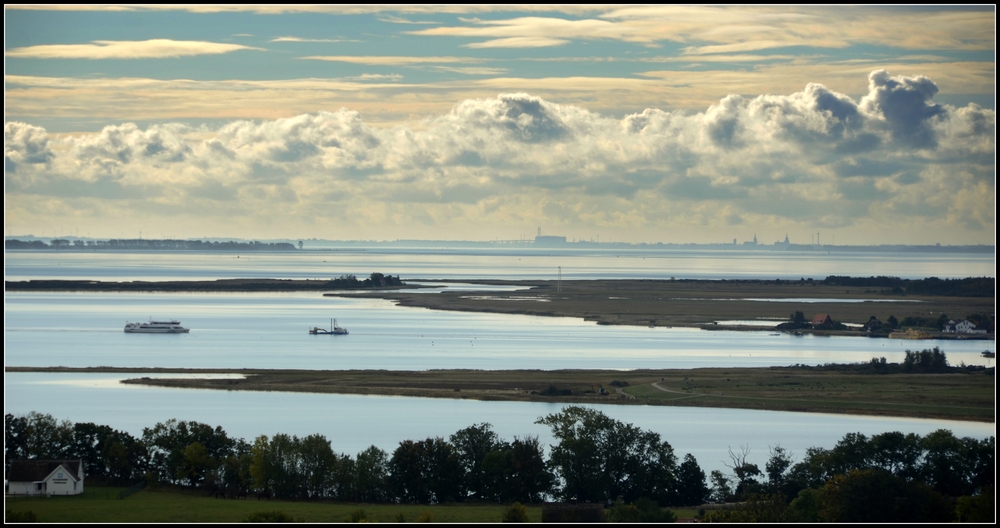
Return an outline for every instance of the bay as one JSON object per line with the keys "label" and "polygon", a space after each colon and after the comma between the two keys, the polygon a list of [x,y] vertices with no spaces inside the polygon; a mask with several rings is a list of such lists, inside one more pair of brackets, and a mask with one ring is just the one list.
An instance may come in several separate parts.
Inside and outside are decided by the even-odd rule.
{"label": "bay", "polygon": [[[581,319],[447,311],[400,307],[382,299],[324,297],[318,293],[124,293],[12,292],[5,295],[5,366],[93,366],[203,368],[367,369],[414,370],[439,369],[617,369],[779,366],[861,362],[880,357],[900,363],[906,350],[940,346],[953,364],[992,364],[979,353],[993,342],[956,340],[898,340],[849,337],[794,336],[770,331],[708,331],[700,329],[598,325]],[[124,334],[125,322],[175,318],[192,331],[186,335]],[[327,326],[332,317],[351,332],[348,336],[308,335],[311,326]]]}
{"label": "bay", "polygon": [[[401,441],[448,436],[465,427],[487,421],[500,436],[509,441],[516,436],[537,436],[546,447],[555,442],[548,428],[534,423],[537,418],[562,410],[564,404],[525,402],[490,402],[399,397],[316,394],[268,393],[160,388],[118,384],[127,375],[67,373],[63,374],[9,373],[5,375],[5,412],[24,414],[33,410],[51,414],[58,419],[105,424],[141,437],[142,429],[173,418],[222,426],[229,436],[251,441],[258,436],[279,433],[301,436],[320,433],[330,440],[335,452],[355,455],[372,444],[391,453]],[[849,431],[870,435],[893,431],[924,435],[941,428],[950,430],[957,436],[981,439],[995,435],[995,424],[938,420],[724,409],[604,405],[588,405],[614,418],[657,433],[671,444],[679,458],[691,452],[706,473],[716,469],[727,473],[728,449],[738,452],[743,445],[751,450],[748,460],[764,468],[770,446],[783,446],[800,462],[809,447],[831,448]]]}
{"label": "bay", "polygon": [[[866,361],[877,356],[900,362],[905,350],[941,346],[952,363],[993,365],[978,354],[993,341],[924,341],[777,335],[770,331],[714,332],[695,329],[601,326],[576,319],[440,311],[398,307],[385,300],[328,298],[314,293],[170,293],[5,293],[5,366],[95,366],[342,369],[525,368],[535,369],[590,368],[615,369],[772,366]],[[276,254],[6,252],[5,279],[182,280],[249,277],[330,278],[349,273],[363,277],[374,271],[401,275],[406,279],[553,279],[561,266],[563,279],[656,278],[823,278],[828,275],[924,277],[994,276],[993,254],[777,254],[773,252],[494,250],[442,250],[405,248]],[[106,424],[139,435],[142,428],[173,418],[221,425],[232,436],[251,439],[261,434],[325,434],[337,451],[354,454],[372,444],[391,451],[401,440],[445,436],[474,423],[490,422],[501,436],[536,435],[550,444],[548,430],[533,423],[540,416],[561,410],[560,404],[168,389],[120,385],[116,375],[5,373],[5,413],[43,412],[68,421]],[[753,463],[764,464],[768,447],[779,444],[801,457],[807,447],[831,447],[848,432],[872,434],[895,430],[925,434],[939,428],[951,429],[957,436],[995,437],[995,424],[872,417],[713,409],[617,406],[598,407],[610,416],[660,433],[680,454],[693,453],[706,470],[723,469],[729,448],[749,445]],[[181,335],[123,334],[124,322],[150,318],[179,318],[192,332]],[[334,317],[352,332],[349,336],[309,336],[308,327],[325,325]],[[491,287],[450,285],[487,296]]]}

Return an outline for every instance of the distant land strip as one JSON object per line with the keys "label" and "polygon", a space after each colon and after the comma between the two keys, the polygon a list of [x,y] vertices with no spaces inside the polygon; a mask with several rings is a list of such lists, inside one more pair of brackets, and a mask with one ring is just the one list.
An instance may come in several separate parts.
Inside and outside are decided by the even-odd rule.
{"label": "distant land strip", "polygon": [[[349,370],[202,369],[185,368],[47,367],[5,367],[5,372],[92,373],[138,374],[122,383],[170,388],[347,394],[466,399],[489,401],[525,401],[574,404],[591,403],[727,408],[944,419],[995,423],[995,367],[950,367],[946,373],[899,373],[900,365],[859,364],[807,367],[661,369],[623,371],[607,370],[432,370],[425,371]],[[176,378],[158,377],[171,374],[243,376],[223,378],[193,377]]]}
{"label": "distant land strip", "polygon": [[15,239],[5,241],[5,250],[75,250],[79,251],[94,250],[138,251],[162,250],[250,252],[273,251],[295,251],[299,249],[294,244],[285,242],[233,241],[211,241],[164,239],[160,240],[150,239],[73,240],[63,239],[54,239],[48,244],[41,240],[23,241]]}
{"label": "distant land strip", "polygon": [[282,240],[264,242],[233,238],[219,240],[143,239],[94,239],[85,237],[39,238],[29,235],[5,237],[5,250],[114,251],[178,250],[183,251],[294,251],[299,250],[314,251],[362,250],[369,248],[498,248],[538,251],[578,250],[679,251],[735,251],[740,252],[761,251],[809,253],[962,253],[995,254],[995,245],[908,245],[896,244],[862,245],[804,244],[784,242],[747,244],[724,243],[598,242],[583,240],[568,240],[564,237],[537,237],[533,239],[476,241],[403,239],[379,241],[369,240],[326,240],[322,239]]}
{"label": "distant land strip", "polygon": [[371,278],[359,280],[352,276],[348,276],[335,279],[261,279],[255,278],[225,279],[198,281],[119,281],[55,280],[5,281],[5,291],[74,291],[97,292],[276,292],[348,290],[388,288],[396,289],[405,288],[419,288],[424,286],[402,284],[397,277],[378,275],[382,278],[373,282]]}

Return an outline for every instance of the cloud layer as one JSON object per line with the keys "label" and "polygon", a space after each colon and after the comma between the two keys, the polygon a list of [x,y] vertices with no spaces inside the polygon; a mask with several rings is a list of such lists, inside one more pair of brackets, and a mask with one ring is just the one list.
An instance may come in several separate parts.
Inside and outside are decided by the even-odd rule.
{"label": "cloud layer", "polygon": [[173,58],[187,56],[221,54],[241,50],[259,50],[261,49],[241,45],[200,41],[179,41],[168,39],[151,39],[143,41],[111,41],[101,40],[88,44],[41,45],[18,48],[5,52],[5,56],[9,58],[32,59],[128,59]]}
{"label": "cloud layer", "polygon": [[754,231],[778,237],[832,229],[844,233],[842,242],[992,243],[995,226],[995,112],[971,104],[960,108],[933,102],[938,86],[926,77],[893,76],[881,69],[868,75],[868,93],[857,100],[814,83],[791,95],[728,96],[700,112],[670,112],[652,108],[618,119],[520,92],[460,101],[449,112],[412,124],[377,129],[349,108],[263,121],[235,121],[215,128],[168,124],[140,127],[130,123],[105,127],[100,133],[58,137],[25,122],[5,124],[5,175],[8,229],[28,231],[48,218],[98,224],[112,218],[129,219],[137,226],[169,220],[176,235],[199,236],[209,227],[236,236],[320,236],[330,238],[514,238],[539,226],[577,238],[614,230],[630,241],[719,241]]}

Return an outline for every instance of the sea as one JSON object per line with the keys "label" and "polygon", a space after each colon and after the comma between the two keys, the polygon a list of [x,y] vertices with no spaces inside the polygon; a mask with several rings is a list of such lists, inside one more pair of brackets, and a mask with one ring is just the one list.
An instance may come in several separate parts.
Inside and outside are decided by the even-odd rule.
{"label": "sea", "polygon": [[[897,363],[908,349],[942,347],[951,364],[994,365],[979,353],[996,348],[993,341],[910,341],[848,337],[789,336],[764,329],[735,332],[598,325],[572,318],[442,311],[399,306],[383,299],[325,297],[318,293],[145,293],[5,292],[4,366],[252,368],[421,370],[432,369],[617,369],[778,366],[869,361],[880,356]],[[672,250],[418,247],[344,248],[271,253],[6,251],[5,280],[201,280],[254,277],[328,279],[350,274],[362,278],[373,272],[396,275],[411,283],[434,280],[422,293],[431,296],[445,289],[479,295],[518,289],[465,283],[476,279],[778,279],[823,278],[829,275],[957,278],[995,275],[995,255],[978,253],[877,253]],[[56,373],[5,373],[5,414],[48,413],[61,420],[99,423],[140,436],[143,428],[171,419],[205,422],[246,440],[278,433],[327,436],[336,451],[353,455],[372,445],[390,452],[402,441],[447,436],[465,427],[487,421],[503,438],[538,436],[544,445],[554,442],[548,429],[534,422],[565,407],[561,404],[346,395],[271,393],[153,388],[118,383],[131,375]],[[977,439],[995,435],[995,424],[934,420],[720,409],[593,405],[611,417],[659,433],[680,456],[692,453],[705,470],[726,470],[729,450],[750,449],[750,460],[763,466],[770,448],[779,445],[801,458],[809,447],[830,448],[847,433],[877,434],[889,431],[923,434],[942,428]],[[178,335],[124,334],[124,323],[151,319],[177,319],[192,332]],[[307,328],[329,325],[334,318],[351,332],[346,336],[310,335]],[[749,328],[769,322],[743,321]],[[806,307],[816,299],[798,299]],[[885,302],[876,298],[856,302]]]}

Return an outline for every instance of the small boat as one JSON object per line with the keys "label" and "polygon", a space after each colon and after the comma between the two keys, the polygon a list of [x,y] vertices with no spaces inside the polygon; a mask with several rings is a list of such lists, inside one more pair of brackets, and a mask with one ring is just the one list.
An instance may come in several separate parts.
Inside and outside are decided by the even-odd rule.
{"label": "small boat", "polygon": [[995,358],[995,352],[993,351],[986,350],[981,353],[982,358]]}
{"label": "small boat", "polygon": [[124,328],[124,333],[166,333],[170,334],[177,333],[188,333],[190,330],[181,326],[179,322],[174,320],[168,321],[153,321],[151,318],[148,323],[133,323],[127,322]]}
{"label": "small boat", "polygon": [[324,328],[314,327],[309,330],[309,334],[316,335],[345,335],[349,334],[348,330],[344,328],[340,327],[336,324],[336,319],[331,319],[331,328],[328,330]]}

